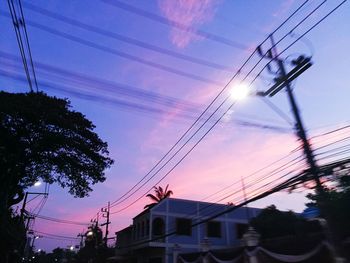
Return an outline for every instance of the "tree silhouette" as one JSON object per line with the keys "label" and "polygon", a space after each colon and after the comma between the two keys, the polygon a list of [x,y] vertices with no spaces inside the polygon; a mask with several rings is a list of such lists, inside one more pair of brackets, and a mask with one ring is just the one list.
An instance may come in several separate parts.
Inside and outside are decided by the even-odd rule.
{"label": "tree silhouette", "polygon": [[153,207],[154,205],[160,202],[164,199],[169,197],[174,193],[170,190],[168,190],[168,186],[169,186],[168,184],[164,190],[163,189],[161,186],[156,187],[155,185],[154,188],[155,195],[151,194],[147,194],[146,197],[148,197],[154,202],[152,203],[147,205],[143,208],[145,209]]}
{"label": "tree silhouette", "polygon": [[[345,167],[341,167],[338,172],[331,175],[327,178],[328,184],[324,184],[324,194],[317,193],[317,192],[313,194],[311,193],[306,196],[312,201],[306,205],[312,207],[318,207],[320,208],[321,213],[320,218],[326,218],[331,229],[333,233],[333,239],[337,239],[338,243],[339,242],[343,241],[350,237],[350,212],[349,208],[350,200],[350,170],[349,166]],[[319,207],[320,203],[324,207]]]}
{"label": "tree silhouette", "polygon": [[23,191],[39,180],[52,184],[56,181],[62,188],[67,187],[70,193],[76,197],[85,197],[92,190],[90,186],[94,184],[105,180],[104,170],[112,165],[113,160],[108,157],[107,143],[103,142],[93,130],[95,126],[82,114],[72,110],[68,100],[48,96],[43,93],[20,93],[14,94],[1,91],[0,96],[0,205],[0,214],[4,213],[10,206],[21,201],[23,197]]}
{"label": "tree silhouette", "polygon": [[[0,223],[0,239],[10,244],[13,234],[10,230],[11,219],[7,216],[12,205],[20,202],[24,196],[24,190],[39,180],[52,184],[57,183],[64,188],[68,188],[69,193],[77,197],[85,197],[92,190],[90,186],[105,180],[104,170],[112,165],[113,160],[109,158],[109,153],[107,149],[107,143],[102,141],[94,131],[95,126],[82,114],[71,109],[69,100],[48,96],[43,93],[11,93],[0,91],[0,98]],[[1,245],[0,252],[5,247]]]}

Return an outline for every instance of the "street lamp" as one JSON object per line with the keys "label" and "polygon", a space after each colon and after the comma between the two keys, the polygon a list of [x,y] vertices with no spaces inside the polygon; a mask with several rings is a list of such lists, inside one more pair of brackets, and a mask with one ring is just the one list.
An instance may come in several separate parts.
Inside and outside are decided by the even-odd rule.
{"label": "street lamp", "polygon": [[250,87],[245,83],[243,83],[233,84],[229,92],[232,99],[236,100],[234,101],[239,101],[244,99],[250,95],[251,94]]}
{"label": "street lamp", "polygon": [[36,181],[38,182],[35,182],[33,186],[35,187],[39,187],[42,183],[41,181]]}
{"label": "street lamp", "polygon": [[[244,244],[247,248],[248,251],[251,252],[257,247],[259,243],[260,235],[251,225],[248,229],[248,230],[243,236],[243,240]],[[255,252],[250,254],[248,254],[250,263],[258,263]]]}
{"label": "street lamp", "polygon": [[200,244],[202,252],[208,252],[210,249],[210,241],[208,237],[204,237],[206,238],[203,238],[203,240]]}
{"label": "street lamp", "polygon": [[254,228],[250,226],[247,231],[243,236],[243,239],[245,246],[249,247],[251,247],[249,248],[258,246],[259,242],[260,235]]}

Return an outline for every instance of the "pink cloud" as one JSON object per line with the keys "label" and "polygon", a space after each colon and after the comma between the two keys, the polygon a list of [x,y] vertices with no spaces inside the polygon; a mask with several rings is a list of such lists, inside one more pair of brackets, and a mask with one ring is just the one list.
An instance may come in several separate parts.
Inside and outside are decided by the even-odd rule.
{"label": "pink cloud", "polygon": [[274,16],[278,16],[283,15],[288,12],[293,4],[294,4],[295,0],[286,0],[288,1],[283,1],[283,2],[281,6],[273,15]]}
{"label": "pink cloud", "polygon": [[[272,17],[276,18],[277,17],[284,17],[287,12],[289,12],[295,1],[296,0],[286,0],[288,1],[283,1],[282,3],[274,13],[272,13]],[[272,23],[269,24],[262,29],[263,32],[269,33],[281,22],[276,22],[276,19],[274,19]]]}
{"label": "pink cloud", "polygon": [[[287,135],[281,135],[268,138],[253,133],[245,137],[247,138],[243,141],[239,141],[228,145],[227,140],[233,139],[223,138],[220,136],[212,136],[192,154],[201,156],[201,158],[189,157],[172,176],[169,176],[168,182],[173,186],[176,197],[185,198],[204,198],[203,193],[212,193],[233,182],[240,181],[240,177],[246,178],[247,185],[252,183],[261,175],[273,170],[279,165],[283,164],[283,162],[271,166],[263,172],[254,176],[247,178],[248,175],[271,162],[289,153],[289,151],[295,148],[296,144],[293,136]],[[230,191],[242,192],[240,183],[230,189]],[[203,189],[200,191],[196,191],[192,189]],[[191,178],[190,182],[185,178]],[[186,185],[180,183],[186,181]],[[283,142],[284,147],[280,147]],[[252,189],[256,189],[255,185]]]}
{"label": "pink cloud", "polygon": [[[245,177],[256,170],[290,153],[290,151],[296,148],[298,144],[295,138],[292,134],[269,134],[253,131],[249,133],[242,134],[239,130],[232,128],[229,133],[221,127],[217,127],[188,157],[185,161],[178,166],[160,185],[164,185],[169,183],[171,188],[174,192],[174,197],[181,198],[199,200],[205,196],[205,193],[212,193],[235,181],[240,180],[240,176]],[[266,181],[256,182],[257,179],[261,178],[262,174],[246,178],[246,183],[253,190],[263,185]],[[264,174],[272,171],[282,164],[287,162],[293,158],[280,163],[272,165],[265,170]],[[227,190],[239,193],[236,197],[241,195],[241,183]],[[171,166],[170,166],[161,173],[162,176]],[[157,131],[153,134],[156,138]],[[292,156],[298,156],[299,152]],[[270,182],[272,178],[266,178]],[[231,124],[221,124],[224,126]],[[190,145],[185,149],[190,149]],[[297,168],[292,166],[290,169]],[[274,178],[278,178],[277,174]],[[157,178],[162,177],[158,175]],[[303,163],[297,164],[302,165]]]}
{"label": "pink cloud", "polygon": [[[181,0],[177,1],[169,0],[159,0],[158,3],[160,9],[164,16],[171,22],[180,23],[185,26],[189,28],[195,28],[211,20],[215,12],[214,0]],[[199,38],[199,37],[194,35],[189,32],[182,31],[172,28],[170,35],[172,43],[178,47],[183,48],[187,46],[190,42]]]}

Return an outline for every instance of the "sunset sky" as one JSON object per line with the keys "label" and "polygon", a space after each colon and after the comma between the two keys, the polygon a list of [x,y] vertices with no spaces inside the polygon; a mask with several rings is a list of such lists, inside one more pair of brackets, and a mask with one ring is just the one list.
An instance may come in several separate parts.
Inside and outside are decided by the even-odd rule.
{"label": "sunset sky", "polygon": [[[96,125],[95,131],[108,143],[110,154],[116,163],[106,173],[107,179],[104,183],[95,185],[89,197],[82,199],[73,198],[67,191],[52,184],[48,199],[40,214],[61,219],[83,222],[89,222],[103,206],[118,199],[146,175],[177,141],[234,75],[237,70],[260,43],[304,2],[296,0],[253,1],[241,0],[131,0],[39,1],[23,1],[24,13],[40,91],[70,100],[73,109],[81,112]],[[241,178],[245,181],[247,197],[257,194],[265,183],[278,183],[279,178],[291,171],[296,172],[305,167],[303,162],[293,163],[303,153],[295,149],[300,145],[293,132],[293,119],[285,92],[281,91],[272,98],[251,97],[236,103],[189,155],[169,173],[172,168],[194,145],[234,100],[230,100],[168,164],[137,192],[111,209],[111,233],[126,228],[149,201],[145,196],[154,185],[168,186],[174,193],[173,197],[223,203],[243,201]],[[350,6],[348,1],[280,56],[288,63],[301,55],[312,56],[313,66],[298,78],[293,87],[309,135],[314,136],[349,124],[349,82]],[[12,92],[29,92],[28,84],[23,80],[24,72],[6,1],[0,2],[0,89]],[[273,35],[276,41],[288,34],[277,46],[277,52],[282,51],[343,1],[308,0],[290,20]],[[306,191],[290,193],[281,192],[250,205],[258,207],[274,204],[280,209],[301,212],[304,208]],[[56,223],[37,219],[33,228],[46,233],[74,237],[85,229],[81,226]],[[273,83],[273,75],[264,71],[249,88],[253,91],[267,90]],[[36,247],[50,250],[58,246],[65,247],[79,242],[41,238],[36,243]],[[230,86],[239,83],[260,58],[256,53]],[[268,61],[264,59],[244,82],[249,84]],[[311,140],[315,149],[336,137]],[[273,173],[274,169],[289,163],[290,167],[277,175]],[[291,29],[321,4],[299,27],[290,33]],[[270,107],[269,102],[285,113],[283,118]],[[227,95],[227,90],[213,106],[218,106]],[[27,206],[35,212],[36,199]],[[268,41],[261,47],[265,50],[271,45]],[[43,191],[41,186],[31,191]],[[267,165],[265,170],[252,174]],[[330,161],[320,158],[319,163]],[[200,121],[193,131],[204,122]],[[339,133],[331,136],[346,136]]]}

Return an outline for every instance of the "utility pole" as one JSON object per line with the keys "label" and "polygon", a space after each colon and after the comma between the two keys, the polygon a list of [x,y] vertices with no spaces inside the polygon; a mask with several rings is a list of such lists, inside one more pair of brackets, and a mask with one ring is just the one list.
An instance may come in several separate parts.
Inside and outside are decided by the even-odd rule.
{"label": "utility pole", "polygon": [[47,197],[48,195],[48,193],[44,192],[46,193],[38,192],[26,192],[24,197],[20,215],[20,218],[21,222],[24,222],[24,216],[26,212],[25,208],[26,208],[27,201],[28,197],[28,195],[44,195],[44,197]]}
{"label": "utility pole", "polygon": [[[319,193],[322,194],[324,190],[319,177],[318,167],[314,156],[313,151],[308,139],[296,100],[295,100],[291,85],[291,81],[295,79],[312,65],[310,58],[302,56],[292,62],[295,66],[291,71],[287,73],[284,63],[282,59],[278,57],[275,43],[272,34],[270,37],[272,47],[268,50],[266,58],[270,59],[276,62],[278,67],[278,75],[275,79],[275,84],[269,89],[261,94],[260,95],[272,97],[284,88],[285,88],[292,111],[294,116],[295,122],[295,130],[297,137],[301,140],[305,156],[310,169],[310,172],[316,184],[316,188]],[[261,56],[265,56],[264,55],[259,46],[258,48],[258,52]]]}
{"label": "utility pole", "polygon": [[[266,91],[258,94],[259,95],[272,97],[284,88],[285,88],[295,121],[295,130],[297,137],[301,140],[305,156],[309,167],[310,173],[316,185],[316,190],[320,196],[320,200],[318,204],[320,209],[324,214],[327,220],[332,221],[328,216],[326,200],[325,199],[325,192],[319,177],[319,171],[312,148],[308,139],[300,114],[300,112],[292,91],[291,82],[295,79],[310,67],[312,66],[310,59],[300,55],[299,58],[292,61],[294,68],[287,73],[283,59],[279,58],[274,40],[272,35],[270,35],[271,45],[272,46],[265,55],[259,46],[257,50],[260,56],[276,62],[278,69],[278,75],[275,79],[275,84]],[[337,238],[332,240],[335,246],[335,262],[345,262],[344,258],[339,257],[340,247]],[[272,72],[270,66],[268,66],[268,70]],[[329,223],[333,226],[333,221]]]}
{"label": "utility pole", "polygon": [[80,233],[76,236],[79,237],[80,237],[80,249],[83,247],[84,243],[83,244],[83,239],[85,236],[85,234],[84,233]]}
{"label": "utility pole", "polygon": [[23,202],[22,207],[20,211],[20,221],[23,222],[24,222],[24,218],[25,208],[27,201],[28,196],[28,192],[26,192],[25,195]]}
{"label": "utility pole", "polygon": [[101,226],[105,226],[106,227],[105,232],[104,242],[107,247],[108,235],[108,227],[110,223],[111,223],[109,219],[110,215],[110,202],[108,202],[107,208],[103,208],[100,210],[104,213],[101,215],[106,218],[106,222],[102,224],[101,225]]}

